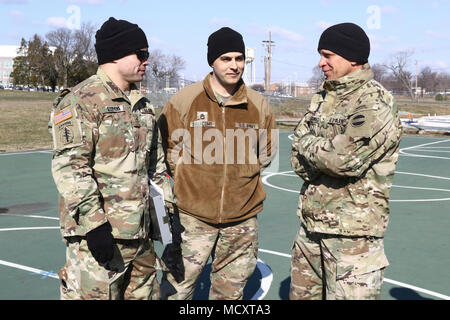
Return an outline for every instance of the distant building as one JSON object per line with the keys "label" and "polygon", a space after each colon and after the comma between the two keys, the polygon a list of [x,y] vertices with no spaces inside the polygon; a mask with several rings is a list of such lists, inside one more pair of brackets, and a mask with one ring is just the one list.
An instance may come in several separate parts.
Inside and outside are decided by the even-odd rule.
{"label": "distant building", "polygon": [[5,86],[9,86],[12,82],[10,75],[13,70],[13,66],[14,62],[13,60],[17,55],[17,51],[20,46],[6,45],[0,45],[0,83]]}
{"label": "distant building", "polygon": [[296,83],[295,86],[296,93],[294,94],[297,96],[306,95],[310,95],[314,94],[317,90],[309,85],[308,83],[304,82],[299,82],[301,83]]}
{"label": "distant building", "polygon": [[271,83],[270,87],[270,91],[274,93],[277,93],[285,96],[294,97],[302,96],[307,95],[312,95],[316,90],[310,86],[309,85],[309,84],[304,82],[284,81],[286,82],[276,83]]}

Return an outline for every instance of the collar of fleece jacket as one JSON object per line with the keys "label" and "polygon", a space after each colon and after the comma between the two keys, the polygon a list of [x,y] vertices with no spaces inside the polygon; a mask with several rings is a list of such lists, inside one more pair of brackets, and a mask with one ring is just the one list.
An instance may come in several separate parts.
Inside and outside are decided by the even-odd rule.
{"label": "collar of fleece jacket", "polygon": [[[236,85],[236,89],[232,97],[226,104],[227,105],[236,105],[245,104],[249,101],[247,100],[246,87],[242,77]],[[208,97],[213,101],[217,103],[218,103],[217,99],[211,86],[211,80],[212,72],[211,72],[204,78],[203,82],[203,86],[206,92]]]}

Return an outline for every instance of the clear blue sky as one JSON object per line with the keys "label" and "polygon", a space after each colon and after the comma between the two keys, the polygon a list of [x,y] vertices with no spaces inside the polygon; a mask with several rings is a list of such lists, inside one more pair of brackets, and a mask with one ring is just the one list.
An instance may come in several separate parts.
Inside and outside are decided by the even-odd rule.
{"label": "clear blue sky", "polygon": [[200,81],[210,69],[206,61],[208,35],[223,26],[232,27],[243,35],[246,46],[255,48],[255,60],[256,80],[263,82],[263,59],[265,52],[261,41],[267,40],[269,30],[275,43],[273,50],[272,83],[289,79],[305,81],[310,78],[312,68],[318,63],[317,43],[321,33],[328,26],[343,22],[353,22],[362,26],[371,40],[372,50],[369,58],[370,64],[386,62],[397,51],[408,50],[413,52],[410,69],[414,74],[416,59],[420,67],[429,66],[436,71],[450,72],[450,0],[430,0],[388,1],[318,0],[314,1],[282,0],[203,1],[199,0],[146,1],[136,0],[63,0],[58,1],[24,0],[0,0],[0,45],[19,45],[22,37],[28,40],[36,33],[43,36],[48,32],[64,25],[75,27],[78,22],[90,22],[98,27],[111,16],[139,24],[147,35],[151,49],[161,49],[163,53],[180,55],[186,62],[185,78]]}

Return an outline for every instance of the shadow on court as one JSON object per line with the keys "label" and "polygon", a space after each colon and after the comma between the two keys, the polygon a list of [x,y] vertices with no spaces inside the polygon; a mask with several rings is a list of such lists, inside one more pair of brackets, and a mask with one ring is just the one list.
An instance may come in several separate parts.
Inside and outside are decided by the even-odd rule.
{"label": "shadow on court", "polygon": [[426,298],[422,296],[415,291],[407,288],[401,288],[397,287],[396,288],[392,288],[389,292],[391,296],[397,300],[433,300],[435,299]]}
{"label": "shadow on court", "polygon": [[[395,287],[389,290],[389,293],[391,297],[397,300],[435,300],[428,298],[424,297],[417,292],[413,290],[406,288]],[[291,279],[290,276],[281,282],[279,290],[279,295],[281,300],[289,300],[289,291]]]}
{"label": "shadow on court", "polygon": [[[194,294],[193,299],[196,300],[208,300],[211,284],[210,280],[211,266],[210,262],[204,269],[198,281]],[[244,290],[244,294],[243,299],[248,300],[255,296],[260,288],[261,284],[262,275],[259,269],[260,268],[256,268],[254,272],[248,281]]]}

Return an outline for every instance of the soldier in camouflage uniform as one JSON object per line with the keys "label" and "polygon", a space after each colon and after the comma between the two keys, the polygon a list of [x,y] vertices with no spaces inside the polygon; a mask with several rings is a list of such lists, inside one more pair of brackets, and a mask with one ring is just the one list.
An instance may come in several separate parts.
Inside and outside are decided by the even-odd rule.
{"label": "soldier in camouflage uniform", "polygon": [[127,21],[109,18],[96,33],[96,48],[99,66],[97,73],[74,87],[63,91],[54,103],[49,123],[54,145],[52,172],[59,194],[59,213],[62,236],[67,246],[66,257],[67,262],[59,272],[61,299],[159,299],[160,291],[156,276],[157,260],[152,241],[149,237],[150,222],[149,207],[149,177],[164,189],[168,201],[172,201],[170,185],[167,176],[160,136],[155,125],[155,112],[149,102],[138,90],[134,83],[142,80],[148,61],[148,44],[145,34],[138,26]]}
{"label": "soldier in camouflage uniform", "polygon": [[[212,261],[210,299],[242,299],[245,284],[253,272],[257,262],[258,240],[258,224],[256,215],[262,211],[265,194],[260,175],[262,169],[268,166],[274,154],[272,136],[274,120],[266,100],[259,94],[245,85],[242,78],[245,60],[245,47],[242,36],[226,26],[211,34],[208,40],[208,63],[214,70],[204,80],[187,87],[172,97],[166,105],[159,120],[164,144],[167,148],[167,157],[174,180],[174,193],[179,213],[178,231],[174,233],[178,238],[173,245],[167,247],[162,258],[171,271],[161,285],[169,283],[173,288],[169,299],[192,299],[197,282],[210,257]],[[230,133],[255,134],[252,147],[259,145],[264,150],[258,153],[246,143],[249,138],[235,144],[228,138]],[[212,132],[215,136],[213,144],[206,143],[203,138]],[[266,144],[259,137],[259,129],[267,133]],[[173,155],[178,153],[182,144],[182,157],[178,159]],[[185,135],[180,144],[177,132]],[[211,153],[211,147],[214,143],[217,148]],[[208,158],[213,153],[214,159]],[[185,137],[192,136],[192,140]]]}
{"label": "soldier in camouflage uniform", "polygon": [[365,33],[359,26],[346,22],[331,27],[322,34],[318,48],[321,58],[319,65],[327,78],[313,99],[304,117],[295,129],[291,157],[291,163],[294,170],[304,181],[300,193],[297,212],[301,221],[301,228],[294,242],[292,250],[290,299],[377,299],[380,295],[384,271],[388,263],[384,250],[384,237],[389,217],[389,192],[393,181],[401,135],[401,126],[395,102],[391,94],[375,81],[368,60],[371,45]]}

